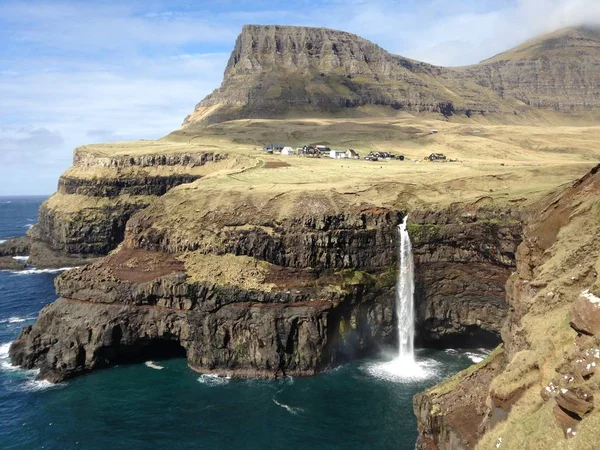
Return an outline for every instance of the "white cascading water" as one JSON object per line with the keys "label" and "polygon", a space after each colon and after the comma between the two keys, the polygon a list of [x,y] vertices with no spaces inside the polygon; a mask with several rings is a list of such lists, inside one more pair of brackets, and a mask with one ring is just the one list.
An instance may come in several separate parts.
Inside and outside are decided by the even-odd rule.
{"label": "white cascading water", "polygon": [[411,242],[407,227],[408,216],[405,216],[404,220],[398,227],[398,232],[400,240],[399,259],[399,263],[400,267],[396,289],[396,310],[398,334],[398,357],[408,363],[415,361],[414,350],[414,302],[413,298],[414,290],[414,267]]}
{"label": "white cascading water", "polygon": [[398,343],[398,352],[393,359],[383,363],[368,364],[365,369],[371,374],[377,377],[392,381],[405,382],[412,382],[433,376],[436,372],[436,361],[422,358],[417,362],[414,349],[415,323],[414,298],[414,266],[411,241],[407,228],[407,215],[401,224],[397,227],[399,239],[399,268],[396,289],[396,302],[395,306],[397,321]]}

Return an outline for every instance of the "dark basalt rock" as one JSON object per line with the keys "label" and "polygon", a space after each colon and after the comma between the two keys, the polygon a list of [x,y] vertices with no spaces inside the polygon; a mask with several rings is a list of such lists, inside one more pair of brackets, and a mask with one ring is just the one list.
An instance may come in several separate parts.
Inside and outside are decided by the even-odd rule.
{"label": "dark basalt rock", "polygon": [[0,257],[11,256],[25,256],[29,255],[31,242],[28,237],[19,237],[17,238],[12,238],[6,239],[6,242],[0,243]]}
{"label": "dark basalt rock", "polygon": [[478,208],[471,211],[456,207],[446,210],[431,212],[411,213],[409,227],[413,243],[415,266],[415,303],[417,308],[418,336],[424,344],[442,347],[493,347],[499,343],[501,329],[507,316],[509,307],[505,299],[505,284],[515,267],[515,252],[521,240],[522,226],[516,211],[497,209]]}
{"label": "dark basalt rock", "polygon": [[152,176],[144,176],[124,178],[83,179],[66,176],[62,175],[59,180],[58,192],[62,194],[81,195],[96,197],[107,197],[112,198],[122,195],[134,195],[159,196],[164,195],[167,191],[176,186],[183,184],[190,183],[201,178],[200,176],[192,175]]}
{"label": "dark basalt rock", "polygon": [[39,368],[41,378],[56,382],[93,370],[119,363],[134,362],[159,356],[180,356],[185,351],[190,367],[200,372],[214,372],[241,377],[263,377],[272,378],[290,375],[309,375],[373,351],[393,338],[393,288],[379,288],[366,291],[362,285],[355,285],[342,292],[317,297],[306,290],[263,292],[206,283],[189,283],[179,263],[166,254],[134,250],[116,254],[88,266],[65,273],[56,280],[57,289],[62,298],[43,309],[36,324],[25,329],[11,347],[10,354],[13,363],[28,368]]}

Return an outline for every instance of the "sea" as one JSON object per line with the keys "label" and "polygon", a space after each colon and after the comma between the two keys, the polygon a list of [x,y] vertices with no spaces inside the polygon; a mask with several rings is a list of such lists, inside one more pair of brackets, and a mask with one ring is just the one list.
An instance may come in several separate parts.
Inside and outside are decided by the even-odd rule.
{"label": "sea", "polygon": [[[59,271],[29,269],[22,272],[0,271],[0,449],[270,449],[413,449],[418,433],[412,406],[412,396],[484,358],[485,350],[416,350],[420,369],[412,374],[398,374],[391,363],[394,351],[351,363],[313,377],[284,379],[277,381],[255,380],[238,380],[197,374],[187,367],[185,359],[175,359],[114,367],[59,384],[35,380],[36,373],[13,367],[8,358],[8,348],[23,327],[34,323],[41,309],[56,299],[53,282]],[[23,235],[37,220],[37,211],[44,197],[0,197],[0,241],[10,237]]]}

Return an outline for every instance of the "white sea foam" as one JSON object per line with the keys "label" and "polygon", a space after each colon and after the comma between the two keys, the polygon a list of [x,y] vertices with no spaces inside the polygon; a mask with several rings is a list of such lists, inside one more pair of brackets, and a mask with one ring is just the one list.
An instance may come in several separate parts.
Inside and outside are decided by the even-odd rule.
{"label": "white sea foam", "polygon": [[360,367],[370,375],[388,381],[406,383],[427,379],[436,375],[437,371],[437,367],[440,363],[432,359],[425,359],[416,361],[409,357],[398,357],[390,361],[375,363],[368,363]]}
{"label": "white sea foam", "polygon": [[2,359],[8,357],[9,351],[10,346],[12,342],[8,342],[10,343],[5,343],[0,345],[0,359]]}
{"label": "white sea foam", "polygon": [[18,376],[19,381],[15,390],[29,392],[35,392],[53,388],[63,388],[67,383],[61,383],[55,384],[45,380],[37,380],[35,379],[40,373],[39,369],[26,370],[12,364],[9,355],[9,349],[12,342],[0,344],[0,371],[5,372],[11,372]]}
{"label": "white sea foam", "polygon": [[4,324],[6,323],[10,324],[26,322],[24,321],[29,320],[31,319],[27,318],[15,317],[17,316],[13,317],[10,317],[5,319],[1,319],[0,322],[0,324]]}
{"label": "white sea foam", "polygon": [[30,380],[21,385],[21,390],[29,392],[34,392],[41,391],[54,388],[61,388],[65,386],[65,383],[60,383],[56,384],[46,380]]}
{"label": "white sea foam", "polygon": [[0,244],[2,244],[6,242],[6,240],[0,240]]}
{"label": "white sea foam", "polygon": [[12,342],[8,342],[0,345],[0,370],[6,372],[13,372],[21,370],[19,367],[12,365],[9,355],[9,349]]}
{"label": "white sea foam", "polygon": [[484,349],[478,349],[474,350],[465,352],[465,356],[467,356],[472,362],[477,363],[481,362],[482,361],[488,356],[490,352],[488,350]]}
{"label": "white sea foam", "polygon": [[153,361],[147,361],[143,364],[148,367],[156,370],[160,370],[164,369],[164,367],[157,364]]}
{"label": "white sea foam", "polygon": [[21,275],[44,274],[42,273],[58,273],[70,270],[76,269],[79,267],[61,267],[63,268],[51,269],[40,269],[32,268],[20,271],[10,271],[12,274]]}
{"label": "white sea foam", "polygon": [[24,263],[28,261],[29,257],[30,256],[13,256],[13,259],[18,260],[16,261],[22,262]]}
{"label": "white sea foam", "polygon": [[33,224],[27,224],[22,227],[25,228],[29,229],[33,227],[35,225]]}
{"label": "white sea foam", "polygon": [[231,378],[232,377],[226,376],[225,377],[215,374],[202,374],[198,379],[199,383],[205,384],[209,386],[216,386],[228,384]]}
{"label": "white sea foam", "polygon": [[272,398],[272,401],[278,406],[286,410],[292,414],[295,415],[304,411],[303,408],[297,407],[292,407],[288,405],[279,402],[274,398]]}

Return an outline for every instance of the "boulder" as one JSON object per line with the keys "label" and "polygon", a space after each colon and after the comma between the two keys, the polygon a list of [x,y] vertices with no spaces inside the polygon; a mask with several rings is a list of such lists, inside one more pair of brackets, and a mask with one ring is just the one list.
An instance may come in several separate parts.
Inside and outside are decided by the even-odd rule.
{"label": "boulder", "polygon": [[600,333],[600,298],[586,290],[580,296],[574,303],[572,309],[572,318],[570,322],[571,327],[580,333],[592,336],[598,336]]}

